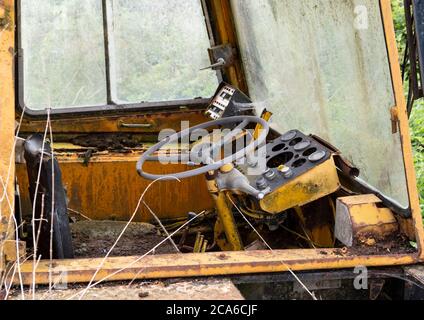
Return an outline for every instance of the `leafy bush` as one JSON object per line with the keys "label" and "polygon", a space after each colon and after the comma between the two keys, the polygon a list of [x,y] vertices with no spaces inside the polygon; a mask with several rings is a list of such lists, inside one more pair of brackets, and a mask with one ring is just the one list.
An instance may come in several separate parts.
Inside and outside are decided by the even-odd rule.
{"label": "leafy bush", "polygon": [[421,201],[421,211],[424,217],[424,101],[419,101],[415,106],[410,119],[411,132],[412,138],[412,143],[414,151],[415,164],[417,175],[417,180]]}

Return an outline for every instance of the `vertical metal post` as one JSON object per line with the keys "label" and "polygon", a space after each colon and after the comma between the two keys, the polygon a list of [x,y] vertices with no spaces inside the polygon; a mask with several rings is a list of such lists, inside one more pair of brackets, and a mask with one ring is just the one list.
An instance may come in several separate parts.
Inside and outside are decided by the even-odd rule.
{"label": "vertical metal post", "polygon": [[215,207],[217,211],[220,223],[221,223],[225,233],[226,238],[230,246],[232,251],[238,251],[245,250],[240,236],[237,227],[231,208],[227,200],[225,193],[218,190],[214,177],[215,176],[211,173],[207,175],[207,181],[208,189],[215,203]]}
{"label": "vertical metal post", "polygon": [[103,27],[104,38],[105,60],[106,82],[107,100],[107,104],[109,105],[114,104],[113,99],[112,93],[111,76],[111,72],[110,49],[110,44],[109,40],[110,34],[109,35],[108,14],[108,6],[107,1],[110,1],[108,0],[102,0]]}

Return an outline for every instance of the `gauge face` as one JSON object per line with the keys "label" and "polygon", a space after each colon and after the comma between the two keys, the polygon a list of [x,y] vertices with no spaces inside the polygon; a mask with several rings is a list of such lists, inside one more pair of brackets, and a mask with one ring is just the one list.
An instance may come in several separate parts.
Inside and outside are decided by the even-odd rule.
{"label": "gauge face", "polygon": [[286,142],[291,140],[295,138],[297,134],[297,132],[295,131],[290,131],[288,132],[281,137],[281,140]]}
{"label": "gauge face", "polygon": [[302,142],[301,142],[295,145],[294,148],[295,151],[300,151],[304,150],[310,146],[311,144],[311,142],[309,141],[304,141]]}
{"label": "gauge face", "polygon": [[281,137],[269,143],[267,147],[267,167],[275,169],[283,165],[294,168],[302,168],[302,170],[311,165],[315,165],[322,160],[324,160],[329,154],[325,147],[310,137],[297,130],[291,130],[279,136]]}
{"label": "gauge face", "polygon": [[318,151],[312,154],[308,157],[308,160],[312,162],[317,162],[321,160],[326,156],[326,152],[322,150],[320,151]]}

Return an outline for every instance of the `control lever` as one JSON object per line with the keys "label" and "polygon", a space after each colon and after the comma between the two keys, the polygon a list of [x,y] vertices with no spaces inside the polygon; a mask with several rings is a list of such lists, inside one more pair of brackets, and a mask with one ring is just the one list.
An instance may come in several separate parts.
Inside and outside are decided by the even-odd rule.
{"label": "control lever", "polygon": [[216,63],[213,64],[207,67],[201,68],[200,71],[203,71],[204,70],[218,68],[223,66],[227,63],[226,62],[224,58],[218,58],[216,62]]}
{"label": "control lever", "polygon": [[240,171],[233,167],[228,171],[224,171],[220,170],[217,175],[216,179],[216,183],[219,190],[227,190],[240,191],[247,194],[255,197],[259,200],[262,200],[266,194],[266,190],[262,191],[256,189],[250,185],[249,181],[246,176],[241,173]]}

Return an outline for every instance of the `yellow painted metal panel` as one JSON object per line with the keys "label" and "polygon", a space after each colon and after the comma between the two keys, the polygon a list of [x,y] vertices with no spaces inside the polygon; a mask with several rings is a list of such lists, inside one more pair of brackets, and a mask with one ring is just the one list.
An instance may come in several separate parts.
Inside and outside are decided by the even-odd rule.
{"label": "yellow painted metal panel", "polygon": [[[62,157],[58,157],[62,173],[62,177],[69,201],[69,208],[95,220],[128,220],[136,208],[140,197],[151,182],[140,177],[135,169],[137,157],[129,155],[104,156],[97,156],[96,161],[91,162],[86,166],[82,163],[84,159]],[[207,188],[204,176],[200,176],[179,181],[156,181],[145,194],[144,200],[161,219],[168,219],[186,217],[188,212],[199,212],[205,209],[213,209],[213,203]],[[151,172],[166,174],[187,169],[185,165],[162,165],[157,162],[148,162],[145,169]],[[18,181],[21,186],[28,186],[28,179],[25,164],[16,164]],[[142,204],[133,222],[148,221],[153,220],[150,211]],[[27,188],[23,187],[21,191],[23,212],[31,212],[30,200]]]}
{"label": "yellow painted metal panel", "polygon": [[[204,276],[276,272],[284,272],[289,268],[294,271],[345,268],[353,268],[359,265],[369,266],[398,265],[412,264],[417,261],[417,257],[413,255],[394,255],[362,256],[348,252],[343,254],[338,249],[300,249],[298,250],[259,251],[240,251],[221,253],[203,253],[160,255],[148,256],[143,258],[137,257],[123,257],[109,258],[102,264],[103,259],[84,259],[53,261],[41,261],[36,270],[36,283],[43,284],[49,283],[49,273],[53,276],[66,275],[67,283],[89,282],[97,268],[102,265],[94,280],[125,280]],[[32,263],[26,262],[21,267],[23,282],[27,284],[32,284]],[[13,280],[17,283],[17,277]]]}
{"label": "yellow painted metal panel", "polygon": [[14,201],[14,153],[13,149],[14,143],[15,109],[14,80],[13,72],[14,68],[14,46],[15,42],[14,35],[15,28],[14,13],[14,0],[3,0],[0,5],[3,9],[2,14],[2,21],[3,27],[0,28],[0,180],[0,241],[4,238],[9,238],[13,237],[13,225],[9,223],[8,217],[13,213]]}
{"label": "yellow painted metal panel", "polygon": [[270,194],[269,194],[262,200],[260,202],[261,209],[267,212],[276,214],[296,206],[302,206],[315,200],[319,199],[336,191],[340,186],[336,168],[333,158],[330,159],[284,185]]}

